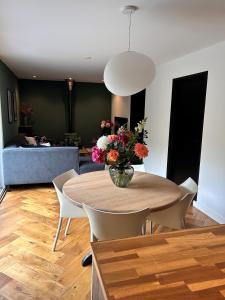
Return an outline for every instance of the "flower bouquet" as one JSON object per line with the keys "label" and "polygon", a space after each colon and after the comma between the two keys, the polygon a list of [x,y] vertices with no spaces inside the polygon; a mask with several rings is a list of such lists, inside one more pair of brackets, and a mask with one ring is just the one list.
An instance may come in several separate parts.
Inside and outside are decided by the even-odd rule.
{"label": "flower bouquet", "polygon": [[139,122],[135,128],[134,132],[128,130],[125,125],[120,127],[117,134],[114,134],[106,136],[101,136],[98,140],[96,145],[92,149],[92,160],[97,163],[104,163],[110,165],[109,172],[112,180],[116,186],[122,187],[126,187],[132,179],[134,171],[133,167],[131,165],[137,158],[142,160],[143,158],[148,156],[149,151],[144,141],[144,138],[147,138],[147,132],[144,128],[147,118]]}
{"label": "flower bouquet", "polygon": [[100,125],[101,129],[102,135],[107,135],[111,134],[111,130],[113,126],[113,123],[109,120],[102,120]]}

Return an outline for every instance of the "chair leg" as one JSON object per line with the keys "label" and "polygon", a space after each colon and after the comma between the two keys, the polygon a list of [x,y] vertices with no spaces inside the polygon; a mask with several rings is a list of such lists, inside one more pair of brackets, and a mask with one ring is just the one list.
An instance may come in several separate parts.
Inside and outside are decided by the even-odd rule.
{"label": "chair leg", "polygon": [[67,223],[64,235],[66,236],[68,233],[69,225],[70,227],[71,218],[69,218],[67,222]]}
{"label": "chair leg", "polygon": [[58,239],[60,231],[62,225],[62,221],[63,219],[61,216],[59,219],[57,230],[54,241],[52,251],[55,251],[56,246]]}
{"label": "chair leg", "polygon": [[181,229],[185,229],[186,227],[185,223],[185,219],[183,218],[181,221]]}
{"label": "chair leg", "polygon": [[146,235],[146,221],[142,226],[142,235]]}
{"label": "chair leg", "polygon": [[150,223],[150,234],[153,234],[153,224],[151,220]]}
{"label": "chair leg", "polygon": [[151,220],[149,219],[148,218],[149,226],[149,234],[152,235],[153,233],[153,224]]}

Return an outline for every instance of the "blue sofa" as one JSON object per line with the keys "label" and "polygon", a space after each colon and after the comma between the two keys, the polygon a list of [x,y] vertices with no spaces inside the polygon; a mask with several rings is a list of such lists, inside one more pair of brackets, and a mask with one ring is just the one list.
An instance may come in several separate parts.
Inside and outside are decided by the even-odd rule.
{"label": "blue sofa", "polygon": [[105,169],[103,164],[99,165],[93,163],[89,157],[79,157],[79,149],[76,147],[35,147],[31,148],[10,146],[2,149],[3,176],[5,185],[34,184],[51,182],[53,178],[66,171],[74,168],[79,174]]}

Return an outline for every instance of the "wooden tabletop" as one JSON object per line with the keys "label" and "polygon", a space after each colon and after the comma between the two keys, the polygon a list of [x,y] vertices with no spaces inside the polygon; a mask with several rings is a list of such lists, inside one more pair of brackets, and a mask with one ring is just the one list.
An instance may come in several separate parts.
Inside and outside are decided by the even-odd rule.
{"label": "wooden tabletop", "polygon": [[119,240],[92,243],[95,266],[104,289],[104,298],[112,300],[116,299],[127,300],[143,299],[156,300],[221,300],[225,298],[225,225],[218,225],[220,226],[207,227],[199,229],[187,230],[150,236],[139,237]]}
{"label": "wooden tabletop", "polygon": [[95,172],[87,173],[68,180],[63,187],[63,193],[73,201],[77,203],[78,206],[82,206],[82,202],[95,208],[106,211],[115,212],[128,212],[141,210],[149,207],[152,211],[163,209],[172,205],[179,200],[182,195],[180,188],[174,183],[162,177],[142,172],[135,172],[131,182],[127,188],[121,188],[117,187],[113,184],[109,175],[108,171],[99,171]]}

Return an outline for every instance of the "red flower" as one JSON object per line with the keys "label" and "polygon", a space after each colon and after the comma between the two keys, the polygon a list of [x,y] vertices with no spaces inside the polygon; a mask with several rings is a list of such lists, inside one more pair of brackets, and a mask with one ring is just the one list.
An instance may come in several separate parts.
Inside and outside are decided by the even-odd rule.
{"label": "red flower", "polygon": [[143,144],[139,143],[136,143],[134,149],[134,151],[137,157],[139,157],[141,159],[148,156],[148,152],[149,152],[148,148]]}
{"label": "red flower", "polygon": [[127,144],[129,140],[129,137],[124,133],[120,133],[118,136],[118,140],[121,141],[124,145],[128,145]]}

